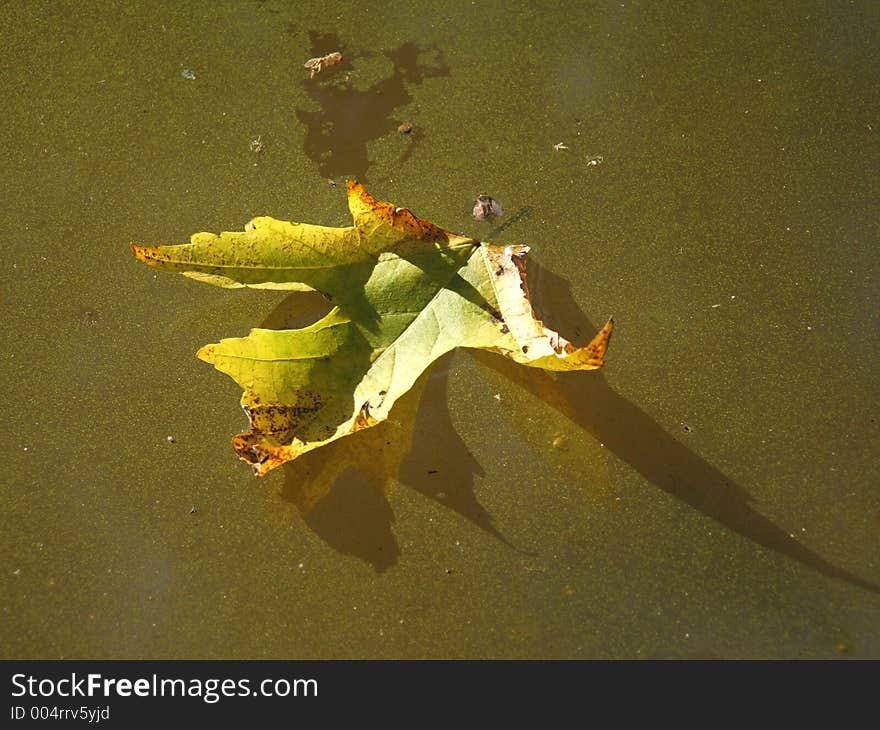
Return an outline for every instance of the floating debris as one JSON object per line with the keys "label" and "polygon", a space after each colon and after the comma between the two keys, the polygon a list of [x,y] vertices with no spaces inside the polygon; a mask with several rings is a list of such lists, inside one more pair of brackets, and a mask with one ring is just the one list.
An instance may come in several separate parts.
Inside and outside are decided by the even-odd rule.
{"label": "floating debris", "polygon": [[852,642],[845,639],[843,639],[835,643],[834,648],[837,653],[843,655],[848,655],[852,654],[854,650],[854,646]]}
{"label": "floating debris", "polygon": [[186,68],[181,71],[181,76],[186,79],[191,80],[195,80],[196,76],[194,69]]}
{"label": "floating debris", "polygon": [[339,52],[333,52],[324,56],[320,57],[311,58],[302,65],[310,70],[310,78],[313,78],[327,67],[335,65],[341,62],[343,55]]}
{"label": "floating debris", "polygon": [[252,152],[259,154],[263,152],[265,148],[265,145],[260,136],[250,140],[249,147]]}
{"label": "floating debris", "polygon": [[167,443],[171,444],[175,443],[175,440],[173,436],[169,435],[165,439]]}
{"label": "floating debris", "polygon": [[604,157],[600,155],[590,159],[587,163],[588,166],[598,166],[604,162]]}
{"label": "floating debris", "polygon": [[486,220],[492,216],[499,216],[503,215],[503,209],[499,202],[490,196],[481,193],[476,200],[473,209],[473,215],[476,220],[481,221]]}
{"label": "floating debris", "polygon": [[405,121],[397,127],[397,131],[402,134],[409,134],[413,131],[414,127],[413,123],[409,120]]}
{"label": "floating debris", "polygon": [[569,148],[564,142],[560,142],[553,145],[553,148],[555,151],[568,150]]}
{"label": "floating debris", "polygon": [[564,435],[557,435],[552,441],[552,447],[557,450],[562,451],[567,451],[569,442],[568,443],[568,438]]}

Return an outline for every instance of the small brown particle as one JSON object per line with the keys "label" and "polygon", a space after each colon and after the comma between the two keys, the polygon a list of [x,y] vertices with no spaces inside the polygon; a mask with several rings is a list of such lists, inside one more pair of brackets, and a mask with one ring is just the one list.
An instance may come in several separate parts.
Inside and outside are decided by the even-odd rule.
{"label": "small brown particle", "polygon": [[834,648],[836,652],[842,655],[849,655],[853,653],[854,649],[852,642],[845,639],[837,641]]}
{"label": "small brown particle", "polygon": [[553,448],[558,450],[563,451],[567,450],[568,446],[568,438],[564,435],[558,435],[553,439],[552,444]]}
{"label": "small brown particle", "polygon": [[100,315],[97,309],[89,307],[80,307],[78,317],[79,323],[88,326],[94,326],[100,321]]}
{"label": "small brown particle", "polygon": [[499,202],[490,196],[483,193],[476,198],[472,213],[475,219],[479,221],[483,221],[488,219],[493,216],[499,216],[503,215],[503,210]]}
{"label": "small brown particle", "polygon": [[409,120],[405,121],[397,127],[397,131],[402,134],[409,134],[413,131],[414,127],[413,123]]}
{"label": "small brown particle", "polygon": [[321,57],[310,58],[302,65],[310,70],[310,78],[313,78],[327,67],[335,65],[342,61],[342,54],[339,52],[334,52]]}

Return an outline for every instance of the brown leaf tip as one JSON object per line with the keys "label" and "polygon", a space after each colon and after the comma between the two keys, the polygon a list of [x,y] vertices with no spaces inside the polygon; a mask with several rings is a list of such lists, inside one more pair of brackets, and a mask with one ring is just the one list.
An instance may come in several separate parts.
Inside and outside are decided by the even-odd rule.
{"label": "brown leaf tip", "polygon": [[376,200],[359,182],[352,180],[346,180],[349,207],[357,225],[358,215],[368,211],[374,216],[384,221],[395,230],[409,237],[431,241],[448,239],[448,233],[429,221],[417,217],[408,209],[396,206],[389,202]]}
{"label": "brown leaf tip", "polygon": [[611,335],[614,327],[613,318],[610,318],[599,332],[585,348],[588,353],[599,362],[600,368],[604,361],[604,357],[607,350]]}
{"label": "brown leaf tip", "polygon": [[265,476],[268,472],[295,458],[290,446],[279,446],[267,443],[251,432],[236,435],[232,442],[234,451],[238,454],[239,458],[250,465],[255,475],[259,477]]}
{"label": "brown leaf tip", "polygon": [[130,247],[135,257],[140,261],[148,265],[154,265],[160,258],[157,249],[152,247],[141,246],[131,241]]}

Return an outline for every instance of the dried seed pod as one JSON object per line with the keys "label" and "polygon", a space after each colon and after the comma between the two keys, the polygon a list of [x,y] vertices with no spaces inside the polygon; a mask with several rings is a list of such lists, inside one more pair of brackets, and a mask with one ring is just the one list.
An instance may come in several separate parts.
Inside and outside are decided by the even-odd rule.
{"label": "dried seed pod", "polygon": [[503,209],[499,202],[490,196],[481,193],[476,200],[473,209],[473,215],[476,220],[481,221],[486,220],[492,216],[499,216],[503,215]]}
{"label": "dried seed pod", "polygon": [[319,73],[327,67],[340,63],[343,55],[339,52],[333,52],[324,56],[320,57],[311,58],[304,63],[304,67],[310,69],[310,78],[314,78]]}

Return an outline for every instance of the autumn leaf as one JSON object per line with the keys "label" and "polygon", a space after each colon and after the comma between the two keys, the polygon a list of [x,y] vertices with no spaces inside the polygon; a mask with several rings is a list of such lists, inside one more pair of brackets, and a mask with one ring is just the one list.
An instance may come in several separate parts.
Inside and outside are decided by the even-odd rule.
{"label": "autumn leaf", "polygon": [[247,337],[224,339],[201,349],[196,355],[232,377],[244,390],[241,403],[250,421],[250,430],[233,438],[234,449],[259,477],[300,455],[387,419],[391,408],[433,361],[457,346],[491,350],[524,365],[555,371],[600,369],[613,325],[611,319],[587,346],[576,347],[535,318],[526,283],[526,245],[501,246],[450,233],[390,203],[377,201],[359,183],[348,181],[348,203],[355,225],[339,229],[258,216],[242,232],[198,233],[185,245],[146,247],[130,244],[136,258],[150,266],[223,287],[248,287],[321,292],[334,306],[329,313],[311,326],[290,330],[252,329]]}

